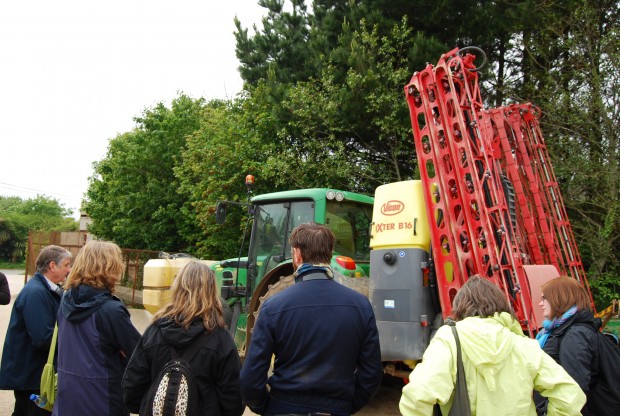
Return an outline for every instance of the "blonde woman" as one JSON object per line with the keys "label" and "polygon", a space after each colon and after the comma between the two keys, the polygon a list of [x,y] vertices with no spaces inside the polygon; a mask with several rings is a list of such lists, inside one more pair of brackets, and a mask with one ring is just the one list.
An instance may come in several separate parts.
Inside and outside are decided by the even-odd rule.
{"label": "blonde woman", "polygon": [[66,291],[62,298],[58,315],[58,392],[52,415],[124,416],[128,414],[123,405],[121,384],[123,372],[130,356],[141,335],[130,322],[130,314],[120,299],[113,295],[115,286],[121,278],[125,267],[123,256],[119,247],[115,243],[99,241],[90,241],[79,251],[65,284]]}
{"label": "blonde woman", "polygon": [[130,411],[145,416],[149,404],[146,399],[149,388],[166,363],[172,358],[172,349],[181,355],[195,340],[203,344],[190,362],[191,369],[197,387],[199,398],[199,411],[195,414],[206,415],[240,416],[245,408],[242,403],[239,382],[240,360],[234,341],[226,329],[214,274],[205,263],[193,261],[184,266],[178,274],[171,288],[171,301],[154,316],[153,323],[146,329],[135,350],[126,369],[123,381],[124,402]]}

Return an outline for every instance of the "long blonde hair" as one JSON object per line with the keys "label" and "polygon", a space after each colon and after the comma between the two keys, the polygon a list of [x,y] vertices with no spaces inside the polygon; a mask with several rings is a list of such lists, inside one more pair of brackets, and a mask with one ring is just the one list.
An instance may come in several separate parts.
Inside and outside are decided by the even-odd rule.
{"label": "long blonde hair", "polygon": [[179,272],[174,281],[171,290],[171,301],[154,315],[154,321],[164,318],[169,318],[179,325],[187,329],[195,318],[201,318],[206,329],[211,331],[218,326],[225,327],[223,316],[222,305],[218,293],[214,273],[206,264],[198,261],[192,261],[184,266]]}
{"label": "long blonde hair", "polygon": [[93,240],[86,243],[77,255],[70,272],[64,285],[66,289],[74,288],[80,285],[87,285],[99,289],[107,289],[113,294],[115,286],[121,279],[125,269],[125,263],[121,249],[115,244],[111,242]]}

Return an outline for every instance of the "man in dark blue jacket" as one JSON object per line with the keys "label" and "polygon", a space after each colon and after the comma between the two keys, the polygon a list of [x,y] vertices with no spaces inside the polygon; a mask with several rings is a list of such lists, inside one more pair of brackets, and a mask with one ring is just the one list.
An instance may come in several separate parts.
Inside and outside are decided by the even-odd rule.
{"label": "man in dark blue jacket", "polygon": [[52,245],[42,249],[36,260],[36,273],[24,286],[15,300],[12,311],[4,344],[0,372],[0,390],[14,390],[15,402],[13,416],[50,415],[46,410],[40,408],[29,399],[31,393],[39,394],[41,374],[47,359],[59,306],[62,290],[58,285],[64,281],[70,270],[72,253],[61,247]]}
{"label": "man in dark blue jacket", "polygon": [[[240,382],[244,401],[254,413],[269,415],[295,414],[314,415],[348,415],[354,413],[367,404],[379,388],[383,373],[382,368],[378,333],[372,306],[366,297],[334,281],[330,264],[335,241],[333,233],[325,226],[315,223],[304,223],[294,229],[290,237],[293,262],[296,270],[294,285],[266,300],[262,306],[254,328],[248,352],[240,374]],[[275,357],[272,377],[267,377],[273,353]]]}

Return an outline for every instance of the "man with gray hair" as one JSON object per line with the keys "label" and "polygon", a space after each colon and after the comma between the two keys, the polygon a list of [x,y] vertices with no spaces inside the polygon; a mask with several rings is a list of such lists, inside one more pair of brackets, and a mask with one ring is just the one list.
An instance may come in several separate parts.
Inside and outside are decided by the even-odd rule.
{"label": "man with gray hair", "polygon": [[0,372],[0,390],[14,390],[15,402],[13,416],[50,415],[50,412],[38,407],[30,398],[31,393],[39,394],[41,376],[49,351],[62,291],[59,285],[65,280],[71,268],[71,253],[62,247],[51,245],[42,249],[36,260],[36,273],[25,285],[15,300],[12,311],[4,344]]}

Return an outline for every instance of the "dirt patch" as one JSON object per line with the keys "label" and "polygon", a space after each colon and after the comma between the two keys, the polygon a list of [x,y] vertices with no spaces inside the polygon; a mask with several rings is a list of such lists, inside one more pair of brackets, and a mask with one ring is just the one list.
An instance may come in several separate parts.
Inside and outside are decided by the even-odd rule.
{"label": "dirt patch", "polygon": [[[357,416],[400,416],[398,405],[404,384],[401,380],[388,376],[386,376],[379,391],[368,405],[355,414]],[[244,416],[256,415],[247,408],[245,409]]]}

